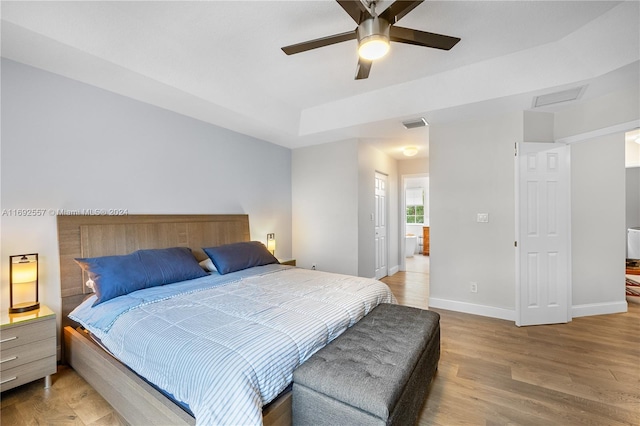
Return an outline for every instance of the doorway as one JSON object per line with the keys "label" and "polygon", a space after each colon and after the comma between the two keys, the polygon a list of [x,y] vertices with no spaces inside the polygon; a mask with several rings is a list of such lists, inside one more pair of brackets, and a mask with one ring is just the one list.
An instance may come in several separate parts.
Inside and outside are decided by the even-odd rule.
{"label": "doorway", "polygon": [[409,272],[429,273],[429,236],[430,232],[429,213],[429,174],[424,174],[402,175],[402,219],[401,224],[402,228],[401,251],[402,260],[400,270]]}

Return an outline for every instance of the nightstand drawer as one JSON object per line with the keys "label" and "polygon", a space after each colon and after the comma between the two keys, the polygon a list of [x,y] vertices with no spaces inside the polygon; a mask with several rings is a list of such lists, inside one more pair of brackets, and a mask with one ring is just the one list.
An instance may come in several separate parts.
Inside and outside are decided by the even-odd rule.
{"label": "nightstand drawer", "polygon": [[55,327],[56,327],[55,317],[47,320],[29,323],[25,323],[25,325],[7,328],[3,328],[0,334],[0,349],[3,354],[5,350],[18,346],[25,345],[34,342],[44,340],[56,335]]}
{"label": "nightstand drawer", "polygon": [[12,368],[44,358],[56,355],[56,337],[50,337],[48,339],[14,347],[7,349],[2,348],[0,355],[0,371],[5,371]]}
{"label": "nightstand drawer", "polygon": [[53,374],[57,372],[56,357],[57,356],[53,355],[52,356],[18,366],[7,370],[0,373],[0,392],[7,390],[12,388],[41,378]]}

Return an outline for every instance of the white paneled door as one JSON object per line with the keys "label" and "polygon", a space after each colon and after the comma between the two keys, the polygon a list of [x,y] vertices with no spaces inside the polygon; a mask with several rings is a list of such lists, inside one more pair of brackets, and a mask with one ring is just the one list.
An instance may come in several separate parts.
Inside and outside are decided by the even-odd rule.
{"label": "white paneled door", "polygon": [[375,209],[374,216],[375,238],[375,278],[379,279],[388,275],[387,256],[387,219],[386,215],[387,209],[387,176],[376,172],[375,177]]}
{"label": "white paneled door", "polygon": [[570,211],[570,146],[551,143],[520,143],[517,148],[516,162],[517,180],[516,233],[517,237],[516,262],[517,284],[516,289],[516,324],[519,326],[570,322],[571,318],[570,311],[571,302]]}

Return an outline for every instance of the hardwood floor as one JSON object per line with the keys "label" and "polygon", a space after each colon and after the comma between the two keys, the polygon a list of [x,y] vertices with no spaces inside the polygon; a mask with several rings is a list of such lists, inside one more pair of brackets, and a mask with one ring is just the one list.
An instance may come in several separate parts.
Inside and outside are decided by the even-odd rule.
{"label": "hardwood floor", "polygon": [[[518,328],[513,322],[436,309],[441,315],[441,357],[438,370],[419,420],[421,425],[640,425],[640,305],[630,302],[628,313],[576,318],[571,323]],[[428,287],[417,280],[414,272],[400,273],[381,279],[388,284],[401,304],[422,307]]]}
{"label": "hardwood floor", "polygon": [[[517,328],[512,322],[440,310],[442,339],[440,365],[419,420],[421,425],[640,425],[640,304],[630,304],[628,313],[578,318],[567,324]],[[111,407],[81,378],[70,368],[61,366],[53,379],[53,386],[48,390],[43,389],[42,380],[2,393],[0,425],[119,425],[123,424]],[[401,304],[426,308],[428,290],[428,274],[424,272],[401,272],[383,279],[390,287]]]}
{"label": "hardwood floor", "polygon": [[0,416],[0,424],[16,426],[29,425],[119,426],[124,424],[113,409],[98,393],[70,368],[66,366],[58,366],[58,372],[52,376],[52,387],[44,390],[44,378],[2,393]]}

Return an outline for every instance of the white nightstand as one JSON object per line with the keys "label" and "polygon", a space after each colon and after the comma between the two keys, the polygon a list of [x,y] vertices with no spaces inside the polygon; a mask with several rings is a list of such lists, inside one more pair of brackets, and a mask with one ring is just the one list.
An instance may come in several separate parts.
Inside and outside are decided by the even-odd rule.
{"label": "white nightstand", "polygon": [[57,369],[56,350],[56,318],[55,313],[42,304],[39,309],[17,314],[1,313],[0,336],[0,391],[4,391],[41,378],[45,377],[45,387],[49,387],[51,383],[50,375],[56,373]]}

